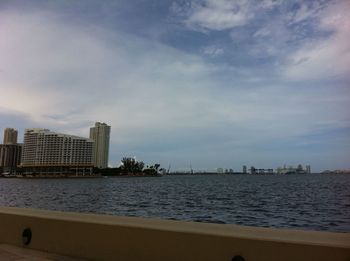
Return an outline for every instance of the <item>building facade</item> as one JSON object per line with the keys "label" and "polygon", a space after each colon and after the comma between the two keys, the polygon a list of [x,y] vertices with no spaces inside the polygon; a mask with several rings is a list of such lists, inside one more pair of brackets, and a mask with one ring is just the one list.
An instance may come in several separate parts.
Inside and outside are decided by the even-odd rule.
{"label": "building facade", "polygon": [[0,174],[2,173],[11,174],[15,172],[17,168],[17,167],[21,162],[22,144],[0,144]]}
{"label": "building facade", "polygon": [[17,144],[17,141],[18,131],[12,128],[6,128],[4,131],[4,135],[3,144]]}
{"label": "building facade", "polygon": [[4,134],[3,143],[5,144],[0,144],[0,173],[11,174],[15,172],[17,168],[18,165],[20,165],[21,161],[22,144],[17,144],[17,138],[18,134],[17,130],[16,130],[12,128],[7,128],[4,130]]}
{"label": "building facade", "polygon": [[33,173],[68,173],[85,174],[92,173],[93,161],[93,153],[94,141],[90,139],[64,134],[56,133],[46,129],[25,129],[24,140],[22,155],[22,161],[21,166],[26,172]]}
{"label": "building facade", "polygon": [[108,166],[109,151],[110,133],[110,129],[112,128],[105,123],[96,122],[94,127],[90,127],[90,139],[91,139],[95,142],[94,145],[94,156],[93,158],[94,166],[100,168],[107,168]]}

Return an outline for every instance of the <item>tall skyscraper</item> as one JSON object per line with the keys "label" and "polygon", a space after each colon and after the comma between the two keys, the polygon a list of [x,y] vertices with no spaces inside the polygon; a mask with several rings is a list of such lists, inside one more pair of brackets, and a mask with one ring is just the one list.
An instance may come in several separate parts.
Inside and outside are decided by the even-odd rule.
{"label": "tall skyscraper", "polygon": [[94,166],[100,168],[107,168],[108,166],[109,149],[110,133],[110,129],[112,128],[105,123],[96,122],[95,127],[91,127],[90,130],[90,139],[94,140]]}
{"label": "tall skyscraper", "polygon": [[3,144],[7,145],[8,144],[17,144],[17,137],[18,133],[17,130],[16,130],[12,128],[6,128],[4,131],[4,135]]}

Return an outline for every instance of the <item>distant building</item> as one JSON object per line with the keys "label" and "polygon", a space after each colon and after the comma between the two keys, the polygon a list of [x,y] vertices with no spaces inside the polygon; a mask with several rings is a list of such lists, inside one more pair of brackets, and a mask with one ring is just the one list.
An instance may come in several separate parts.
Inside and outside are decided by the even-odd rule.
{"label": "distant building", "polygon": [[250,171],[251,174],[256,174],[256,168],[253,166],[251,166]]}
{"label": "distant building", "polygon": [[18,131],[12,128],[6,128],[4,131],[4,135],[3,144],[17,144],[17,141]]}
{"label": "distant building", "polygon": [[92,173],[93,161],[93,149],[94,141],[90,139],[64,134],[56,133],[46,129],[25,129],[24,140],[22,155],[22,160],[21,167],[25,169],[26,172],[41,173],[74,173],[78,174]]}
{"label": "distant building", "polygon": [[91,139],[95,142],[94,147],[94,159],[93,157],[94,166],[100,168],[107,168],[108,166],[109,151],[110,133],[110,129],[112,128],[105,123],[96,122],[95,127],[91,127],[90,130],[90,139]]}
{"label": "distant building", "polygon": [[310,165],[306,165],[306,173],[310,174],[311,172],[311,166]]}
{"label": "distant building", "polygon": [[7,128],[4,130],[4,134],[3,143],[5,144],[0,144],[0,173],[6,173],[10,174],[16,171],[17,166],[21,163],[22,144],[17,144],[17,137],[18,133],[16,129],[11,128]]}
{"label": "distant building", "polygon": [[[296,168],[292,166],[285,167],[287,166],[285,165],[282,167],[278,167],[276,171],[279,174],[306,174],[311,172],[307,172],[312,170],[310,170],[310,166],[307,165],[305,170],[304,170],[302,165],[300,163]],[[308,169],[309,167],[309,170]]]}
{"label": "distant building", "polygon": [[223,174],[224,173],[224,169],[222,168],[217,168],[217,173],[219,174]]}
{"label": "distant building", "polygon": [[247,166],[245,165],[243,165],[243,173],[246,174],[247,172]]}
{"label": "distant building", "polygon": [[10,174],[16,171],[17,166],[20,165],[21,162],[22,144],[0,144],[0,174],[3,173],[8,173]]}

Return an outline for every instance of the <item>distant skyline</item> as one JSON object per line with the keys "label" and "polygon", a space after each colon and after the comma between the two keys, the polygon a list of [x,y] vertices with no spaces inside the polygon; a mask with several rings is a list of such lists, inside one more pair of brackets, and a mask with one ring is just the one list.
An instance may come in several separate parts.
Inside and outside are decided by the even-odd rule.
{"label": "distant skyline", "polygon": [[170,163],[173,170],[186,168],[214,170],[220,167],[240,171],[243,165],[265,168],[274,168],[284,165],[310,164],[313,172],[329,169],[350,169],[350,40],[350,1],[342,0],[287,1],[279,0],[250,1],[208,0],[123,0],[87,1],[1,0],[0,8],[0,132],[8,127],[18,129],[19,143],[23,140],[24,129],[36,127],[89,138],[89,129],[96,121],[105,122],[112,127],[109,162],[113,167],[125,156],[134,157],[147,163],[159,163],[166,169]]}

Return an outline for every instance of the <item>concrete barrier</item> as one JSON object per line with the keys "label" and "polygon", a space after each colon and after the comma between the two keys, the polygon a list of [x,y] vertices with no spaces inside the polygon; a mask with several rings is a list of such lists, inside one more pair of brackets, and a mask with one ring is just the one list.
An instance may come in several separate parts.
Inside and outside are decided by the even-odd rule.
{"label": "concrete barrier", "polygon": [[[74,257],[84,258],[92,260],[229,260],[244,260],[248,261],[259,260],[296,260],[300,261],[307,260],[350,260],[350,233],[336,233],[250,227],[231,225],[212,224],[139,218],[51,211],[28,209],[0,207],[0,244],[7,244]],[[26,240],[22,239],[23,231],[29,227],[32,235],[27,246],[23,243],[29,238],[27,229]],[[238,255],[245,259],[239,259]]]}

